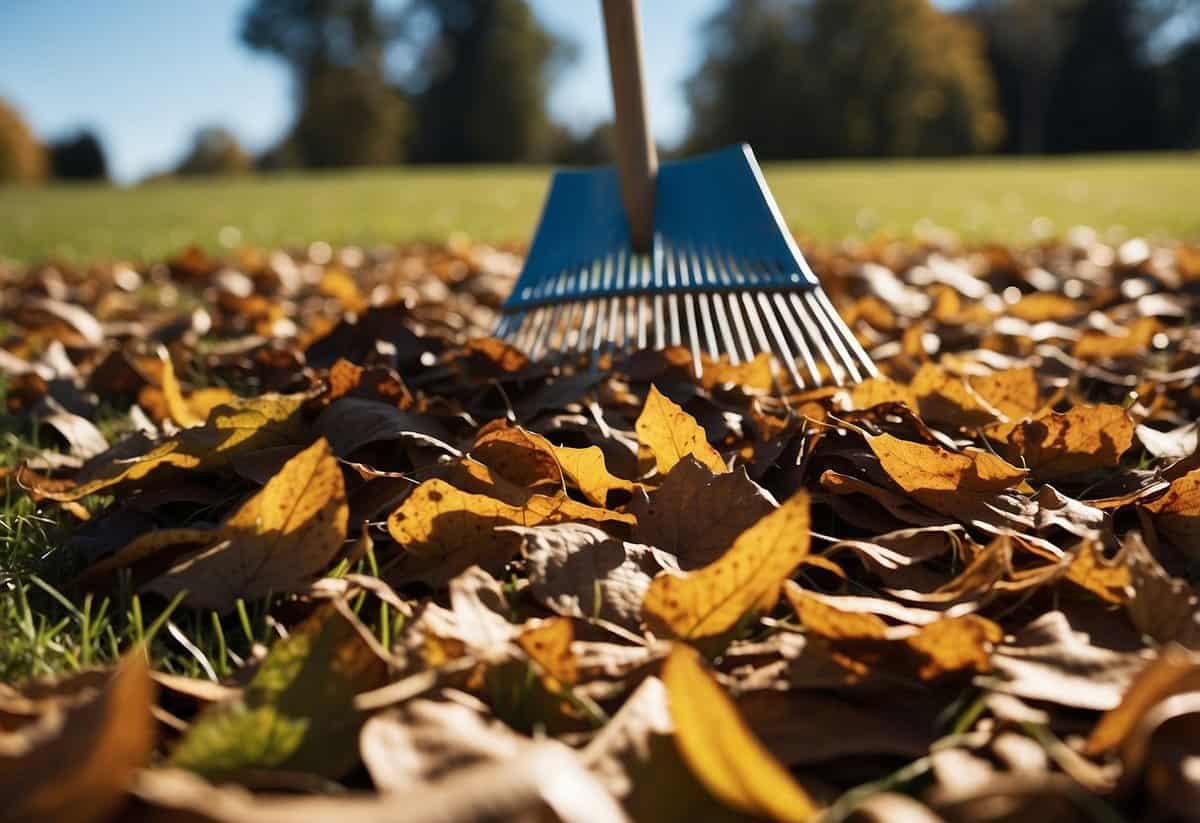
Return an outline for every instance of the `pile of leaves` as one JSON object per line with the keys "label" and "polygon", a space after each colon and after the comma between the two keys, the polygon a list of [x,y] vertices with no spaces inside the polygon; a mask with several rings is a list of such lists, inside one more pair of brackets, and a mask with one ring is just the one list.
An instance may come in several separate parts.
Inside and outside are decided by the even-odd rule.
{"label": "pile of leaves", "polygon": [[1200,248],[1133,240],[1114,246],[1081,229],[1063,240],[1023,249],[886,241],[809,250],[827,290],[884,375],[850,387],[796,388],[769,361],[707,362],[698,378],[686,352],[673,350],[537,363],[485,334],[521,263],[514,250],[478,246],[250,251],[219,261],[193,249],[155,265],[50,263],[2,272],[9,507],[33,504],[62,523],[47,554],[65,571],[50,581],[39,567],[0,569],[7,596],[38,597],[69,622],[118,601],[157,619],[131,641],[108,623],[109,642],[70,671],[0,684],[0,807],[13,819],[665,820],[704,819],[983,821],[1147,818],[1200,820],[1200,620],[1194,581],[1200,549],[1200,330]]}

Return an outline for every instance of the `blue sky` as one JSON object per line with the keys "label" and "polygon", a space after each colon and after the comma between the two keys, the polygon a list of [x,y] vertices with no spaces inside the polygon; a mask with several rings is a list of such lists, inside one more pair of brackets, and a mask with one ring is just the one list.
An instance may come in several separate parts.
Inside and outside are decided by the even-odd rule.
{"label": "blue sky", "polygon": [[[196,129],[210,124],[229,127],[247,147],[257,152],[273,143],[287,129],[294,111],[287,69],[280,61],[246,50],[237,39],[240,20],[249,0],[0,0],[0,97],[14,103],[44,140],[84,127],[95,129],[105,145],[112,174],[123,183],[173,166],[185,152]],[[700,59],[700,24],[723,4],[723,0],[644,0],[642,7],[652,125],[657,137],[667,145],[676,142],[687,128],[687,112],[681,85]],[[611,106],[598,0],[531,0],[538,15],[549,28],[577,42],[579,59],[562,75],[549,103],[556,120],[582,129],[610,116]]]}

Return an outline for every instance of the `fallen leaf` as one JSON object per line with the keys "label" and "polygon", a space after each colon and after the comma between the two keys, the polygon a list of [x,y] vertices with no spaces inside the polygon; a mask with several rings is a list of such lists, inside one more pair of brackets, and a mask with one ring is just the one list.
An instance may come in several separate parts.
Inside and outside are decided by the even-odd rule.
{"label": "fallen leaf", "polygon": [[719,453],[709,444],[705,431],[690,415],[651,385],[644,407],[635,424],[639,442],[650,450],[653,455],[659,474],[666,475],[684,456],[691,456],[715,473],[725,473],[727,468]]}
{"label": "fallen leaf", "polygon": [[679,751],[693,773],[715,797],[728,806],[749,815],[780,821],[809,821],[820,811],[808,794],[753,736],[733,704],[713,678],[701,665],[699,652],[677,643],[664,664],[662,676]]}
{"label": "fallen leaf", "polygon": [[641,603],[655,573],[674,565],[671,556],[652,547],[622,541],[592,526],[576,523],[528,528],[512,527],[507,528],[521,535],[532,597],[558,614],[578,618],[599,618],[636,631],[640,625]]}
{"label": "fallen leaf", "polygon": [[1023,698],[1090,710],[1105,711],[1116,707],[1136,675],[1147,664],[1147,658],[1139,652],[1113,650],[1093,643],[1089,635],[1073,628],[1066,613],[1051,610],[1019,631],[1011,642],[999,644],[991,659],[993,672],[977,681],[981,686]]}
{"label": "fallen leaf", "polygon": [[[182,529],[151,532],[89,569],[86,577],[92,581],[117,569],[154,560],[160,553],[170,550],[172,565],[155,576],[144,587],[170,597],[185,589],[189,605],[225,611],[232,609],[237,599],[304,589],[338,554],[346,537],[348,511],[341,470],[323,438],[288,461],[280,472],[215,530]],[[180,550],[199,545],[205,547],[179,560]]]}
{"label": "fallen leaf", "polygon": [[157,470],[164,467],[201,471],[213,471],[228,465],[235,457],[264,449],[303,442],[304,434],[298,413],[303,399],[301,395],[268,395],[243,399],[215,408],[203,426],[187,429],[143,454],[132,458],[105,460],[108,453],[85,465],[73,486],[66,490],[38,489],[43,496],[57,501],[72,501],[118,485],[146,480]]}
{"label": "fallen leaf", "polygon": [[1151,317],[1140,317],[1125,329],[1123,335],[1113,335],[1100,331],[1088,331],[1076,341],[1073,351],[1074,357],[1084,360],[1112,359],[1137,356],[1146,350],[1161,327],[1157,320]]}
{"label": "fallen leaf", "polygon": [[1137,673],[1121,697],[1119,703],[1108,710],[1096,725],[1087,741],[1084,753],[1093,757],[1107,753],[1124,745],[1150,710],[1172,695],[1200,690],[1200,656],[1175,648],[1167,647]]}
{"label": "fallen leaf", "polygon": [[774,385],[774,381],[771,368],[771,355],[763,351],[751,360],[736,364],[730,363],[727,355],[722,355],[720,359],[714,360],[702,353],[701,384],[706,388],[711,389],[722,384],[731,384],[759,391],[770,391]]}
{"label": "fallen leaf", "polygon": [[541,669],[545,679],[551,680],[550,688],[556,691],[560,685],[574,685],[578,679],[578,663],[571,647],[574,637],[574,628],[570,619],[563,617],[554,617],[525,628],[517,638],[517,644]]}
{"label": "fallen leaf", "polygon": [[996,624],[977,615],[943,617],[916,628],[909,626],[891,627],[875,614],[848,611],[831,605],[822,598],[805,591],[790,580],[785,590],[789,599],[808,632],[820,637],[829,644],[837,661],[857,674],[864,675],[879,667],[898,669],[902,674],[913,670],[922,680],[931,680],[950,674],[988,672],[992,648],[1003,638],[1003,632]]}
{"label": "fallen leaf", "polygon": [[457,770],[479,764],[506,761],[531,743],[491,716],[486,705],[465,693],[447,690],[442,700],[418,699],[373,716],[364,724],[359,739],[362,759],[376,788],[384,792],[405,792],[454,774]]}
{"label": "fallen leaf", "polygon": [[509,481],[530,490],[553,491],[562,489],[564,484],[563,471],[554,450],[545,439],[516,426],[503,425],[486,430],[478,436],[471,450],[472,456]]}
{"label": "fallen leaf", "polygon": [[1194,556],[1200,543],[1200,469],[1195,469],[1173,481],[1165,494],[1152,502],[1140,504],[1138,510],[1143,522],[1149,525],[1151,534],[1189,557]]}
{"label": "fallen leaf", "polygon": [[670,636],[699,641],[714,639],[729,632],[748,614],[770,610],[778,600],[783,582],[803,561],[809,550],[809,496],[802,490],[742,533],[725,553],[710,565],[688,573],[665,572],[653,580],[643,602],[643,616],[651,627]]}
{"label": "fallen leaf", "polygon": [[634,517],[578,503],[560,492],[554,496],[526,493],[517,505],[483,494],[473,494],[459,489],[440,479],[431,479],[418,486],[388,518],[388,532],[402,547],[424,563],[433,581],[447,580],[469,566],[477,564],[491,570],[498,570],[517,550],[520,544],[520,536],[497,528],[503,526],[533,526],[571,521],[633,523]]}
{"label": "fallen leaf", "polygon": [[357,736],[365,717],[353,708],[354,696],[383,684],[387,666],[367,646],[352,625],[333,608],[327,605],[273,645],[239,700],[217,704],[200,715],[169,756],[169,764],[212,778],[236,780],[250,770],[275,770],[303,772],[337,779],[358,764]]}
{"label": "fallen leaf", "polygon": [[228,389],[218,388],[201,389],[185,398],[175,373],[173,363],[164,350],[160,356],[162,361],[161,388],[170,417],[179,427],[188,428],[204,424],[212,410],[219,406],[227,404],[236,400],[236,396]]}
{"label": "fallen leaf", "polygon": [[124,803],[125,792],[137,769],[148,763],[155,743],[155,729],[151,711],[155,690],[148,671],[144,650],[140,647],[127,654],[113,671],[103,673],[102,678],[74,679],[84,690],[72,700],[44,701],[36,720],[11,732],[0,727],[0,807],[8,820],[107,821]]}
{"label": "fallen leaf", "polygon": [[1065,413],[1048,411],[996,435],[1005,442],[1005,453],[1009,460],[1027,466],[1039,480],[1050,481],[1096,469],[1115,467],[1132,444],[1135,426],[1127,412],[1117,405],[1083,405],[1073,407]]}
{"label": "fallen leaf", "polygon": [[732,544],[737,536],[776,508],[775,501],[766,490],[748,478],[744,469],[715,474],[692,457],[683,458],[668,472],[657,489],[649,493],[637,492],[627,509],[638,519],[632,534],[635,541],[657,547],[675,556],[683,569],[692,569],[712,563]]}

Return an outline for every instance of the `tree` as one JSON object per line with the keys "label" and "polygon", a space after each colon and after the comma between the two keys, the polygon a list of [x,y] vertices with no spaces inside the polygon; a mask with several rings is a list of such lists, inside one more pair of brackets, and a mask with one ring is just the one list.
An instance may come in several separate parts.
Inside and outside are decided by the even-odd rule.
{"label": "tree", "polygon": [[291,66],[298,103],[298,115],[284,147],[272,152],[272,161],[292,160],[309,167],[392,164],[403,159],[409,120],[408,105],[403,95],[388,87],[384,69],[384,52],[400,31],[400,20],[380,13],[371,0],[255,0],[244,18],[242,36],[249,46],[278,56]]}
{"label": "tree", "polygon": [[191,149],[175,170],[176,174],[185,176],[202,175],[221,175],[245,173],[251,170],[253,165],[250,157],[242,148],[234,135],[224,128],[218,127],[206,127],[197,131]]}
{"label": "tree", "polygon": [[412,153],[414,161],[467,163],[545,160],[552,153],[555,133],[545,107],[553,72],[572,56],[569,46],[540,26],[525,0],[416,0],[412,13],[422,15],[432,22],[433,36],[423,47],[415,74],[407,82],[414,93],[417,121]]}
{"label": "tree", "polygon": [[84,130],[74,135],[53,142],[49,147],[49,157],[52,176],[59,179],[82,180],[106,180],[108,176],[106,157],[99,139],[91,132]]}
{"label": "tree", "polygon": [[18,111],[0,99],[0,184],[38,182],[46,177],[47,163],[45,149],[37,139]]}
{"label": "tree", "polygon": [[968,13],[983,35],[986,45],[986,55],[996,83],[999,104],[1007,126],[1005,139],[998,149],[1010,153],[1039,153],[1045,150],[1045,128],[1051,88],[1070,33],[1070,15],[1081,0],[978,0]]}
{"label": "tree", "polygon": [[966,21],[936,10],[928,0],[874,0],[862,3],[839,0],[733,0],[707,24],[708,47],[705,60],[687,85],[692,111],[691,150],[707,149],[746,139],[762,157],[938,155],[973,153],[993,148],[1003,133],[1003,122],[995,107],[995,92],[978,33]]}
{"label": "tree", "polygon": [[1051,88],[1046,124],[1046,148],[1050,153],[1131,150],[1153,147],[1157,113],[1157,94],[1154,72],[1146,60],[1139,32],[1139,8],[1136,0],[1082,0],[1071,19],[1069,38]]}

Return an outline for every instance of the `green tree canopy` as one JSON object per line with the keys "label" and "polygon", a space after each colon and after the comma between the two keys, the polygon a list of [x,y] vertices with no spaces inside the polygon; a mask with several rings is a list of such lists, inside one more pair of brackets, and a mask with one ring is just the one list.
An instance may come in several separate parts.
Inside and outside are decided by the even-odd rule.
{"label": "green tree canopy", "polygon": [[423,47],[414,80],[417,121],[413,144],[414,161],[463,163],[529,161],[548,158],[554,148],[556,134],[545,107],[553,74],[572,54],[571,47],[541,26],[525,0],[415,0],[413,13],[426,15],[432,23],[433,35]]}
{"label": "green tree canopy", "polygon": [[691,150],[707,149],[744,139],[763,157],[941,155],[986,151],[996,144],[1004,130],[996,108],[994,87],[978,33],[964,20],[938,11],[928,0],[874,0],[865,3],[836,0],[731,0],[707,25],[708,54],[688,86],[692,117]]}

